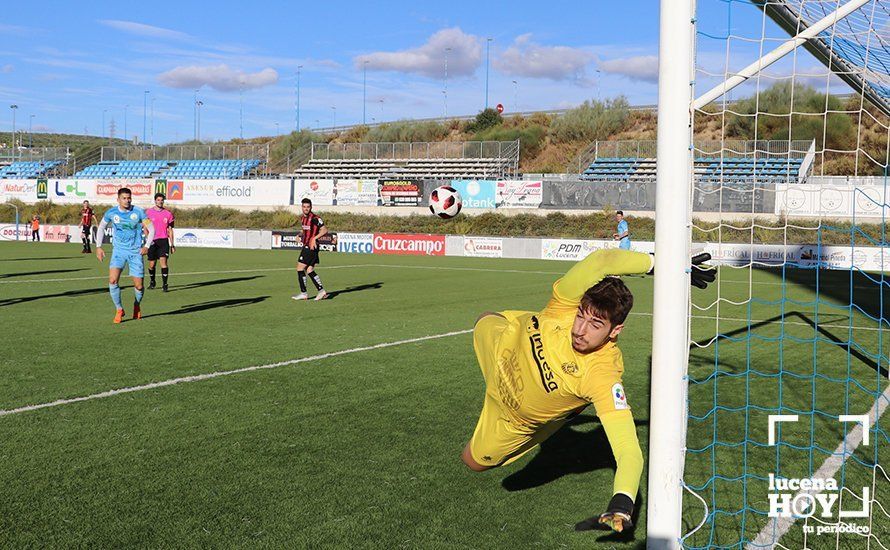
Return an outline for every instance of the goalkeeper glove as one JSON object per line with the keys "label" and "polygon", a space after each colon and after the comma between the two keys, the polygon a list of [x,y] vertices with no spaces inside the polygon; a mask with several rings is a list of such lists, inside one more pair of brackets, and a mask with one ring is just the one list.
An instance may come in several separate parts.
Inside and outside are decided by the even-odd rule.
{"label": "goalkeeper glove", "polygon": [[616,493],[610,500],[607,511],[599,516],[599,524],[607,526],[617,532],[621,532],[634,526],[631,518],[634,510],[634,504],[632,499],[623,493]]}
{"label": "goalkeeper glove", "polygon": [[[704,252],[696,255],[691,258],[690,280],[692,285],[701,289],[706,289],[707,285],[716,279],[716,269],[712,266],[704,264],[712,258],[709,253]],[[655,271],[654,267],[646,274],[653,275]]]}
{"label": "goalkeeper glove", "polygon": [[693,256],[691,260],[691,284],[696,287],[701,289],[705,289],[709,283],[713,282],[716,278],[716,269],[712,266],[703,264],[711,259],[711,255],[706,252]]}
{"label": "goalkeeper glove", "polygon": [[584,531],[596,529],[610,529],[619,532],[629,529],[633,527],[632,517],[634,509],[634,504],[632,499],[623,493],[617,493],[611,499],[607,511],[599,516],[596,516],[575,524],[575,531]]}

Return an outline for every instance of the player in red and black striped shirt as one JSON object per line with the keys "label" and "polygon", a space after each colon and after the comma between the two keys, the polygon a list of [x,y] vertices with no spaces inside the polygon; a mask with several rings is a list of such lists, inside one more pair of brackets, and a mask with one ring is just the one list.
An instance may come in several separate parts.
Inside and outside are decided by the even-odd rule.
{"label": "player in red and black striped shirt", "polygon": [[82,253],[91,253],[91,247],[90,247],[92,236],[91,226],[98,225],[94,212],[90,205],[89,201],[84,200],[81,212],[82,239],[83,247]]}
{"label": "player in red and black striped shirt", "polygon": [[291,298],[295,300],[304,300],[308,299],[306,284],[307,272],[318,291],[315,300],[321,300],[328,296],[314,267],[319,263],[319,248],[317,240],[328,232],[322,219],[312,212],[312,204],[310,199],[305,198],[301,200],[302,214],[301,222],[302,232],[302,249],[297,264],[298,276],[301,293]]}

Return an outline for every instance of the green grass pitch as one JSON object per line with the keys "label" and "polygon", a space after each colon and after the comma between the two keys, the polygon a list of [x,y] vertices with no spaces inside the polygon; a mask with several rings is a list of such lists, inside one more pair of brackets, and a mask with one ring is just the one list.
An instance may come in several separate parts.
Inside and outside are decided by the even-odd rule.
{"label": "green grass pitch", "polygon": [[[585,413],[532,454],[514,464],[480,474],[470,473],[458,459],[482,407],[483,382],[466,333],[8,415],[0,418],[0,540],[3,546],[178,547],[637,548],[645,542],[645,500],[634,534],[574,533],[572,524],[603,511],[609,499],[614,465],[602,428],[592,411]],[[572,264],[543,261],[324,254],[318,270],[333,300],[295,303],[289,296],[297,293],[294,252],[181,249],[171,258],[171,292],[149,291],[143,303],[144,319],[115,326],[106,280],[108,266],[79,253],[79,245],[7,243],[0,245],[0,328],[3,332],[0,411],[183,377],[262,365],[470,329],[476,316],[485,310],[542,308],[554,280]],[[707,487],[699,495],[726,511],[766,508],[765,485],[751,479],[744,493],[739,481],[707,480],[755,472],[764,476],[779,462],[784,473],[820,466],[825,454],[784,448],[780,451],[731,444],[749,438],[765,440],[766,414],[749,405],[813,408],[865,414],[875,399],[847,379],[882,390],[867,353],[851,358],[842,345],[828,341],[806,342],[817,326],[844,341],[853,336],[870,353],[887,355],[876,323],[859,313],[806,304],[814,299],[812,273],[796,275],[783,285],[781,272],[722,269],[722,284],[694,296],[702,307],[718,297],[741,302],[750,292],[766,304],[721,305],[719,324],[713,308],[693,311],[692,338],[705,341],[718,330],[739,339],[720,341],[718,363],[728,374],[714,379],[715,345],[692,350],[690,414],[707,416],[716,396],[729,409],[690,423],[688,446],[707,450],[687,455],[686,482]],[[637,303],[619,342],[625,357],[625,383],[645,457],[648,440],[652,278],[626,277]],[[766,520],[750,512],[718,515],[688,542],[698,547],[754,538]],[[817,445],[831,450],[843,439],[844,428],[816,415]],[[684,500],[687,529],[699,522],[703,507],[687,495]],[[861,487],[871,470],[848,464],[845,483]],[[748,337],[749,318],[763,321],[750,330],[769,339],[783,332],[802,341],[762,341]],[[783,440],[798,442],[811,434],[809,421],[783,432]],[[889,443],[882,431],[872,446],[856,451],[866,461]],[[749,374],[751,368],[773,372],[784,357],[782,394],[777,379]],[[828,305],[849,303],[842,290],[821,297]],[[122,297],[131,313],[132,283],[124,276]],[[715,422],[723,445],[710,447]],[[797,379],[814,369],[828,378]]]}

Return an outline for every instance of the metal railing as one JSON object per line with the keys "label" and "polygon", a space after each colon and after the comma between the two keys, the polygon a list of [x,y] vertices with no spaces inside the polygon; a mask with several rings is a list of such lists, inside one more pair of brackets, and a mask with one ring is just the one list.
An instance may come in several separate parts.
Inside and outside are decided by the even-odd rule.
{"label": "metal railing", "polygon": [[[694,142],[695,157],[754,158],[778,157],[796,159],[804,159],[814,144],[812,140],[796,140],[792,141],[782,140],[702,140]],[[656,158],[657,142],[653,140],[621,140],[619,141],[595,141],[581,152],[569,168],[572,173],[582,173],[596,160],[602,158],[617,158],[652,159]]]}
{"label": "metal railing", "polygon": [[515,157],[518,163],[518,140],[502,142],[498,141],[436,142],[365,143],[312,143],[311,148],[310,160],[352,159],[369,160],[413,160],[436,159],[502,159],[511,160]]}

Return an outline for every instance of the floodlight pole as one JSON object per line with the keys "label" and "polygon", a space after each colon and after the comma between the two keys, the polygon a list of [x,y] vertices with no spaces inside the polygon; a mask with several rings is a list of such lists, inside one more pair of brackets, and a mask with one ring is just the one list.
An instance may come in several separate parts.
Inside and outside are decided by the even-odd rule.
{"label": "floodlight pole", "polygon": [[660,23],[657,148],[656,219],[655,247],[657,260],[654,295],[647,515],[647,549],[679,549],[681,532],[682,498],[682,482],[685,443],[688,343],[690,233],[689,202],[692,162],[692,142],[691,107],[693,95],[694,0],[660,0]]}

